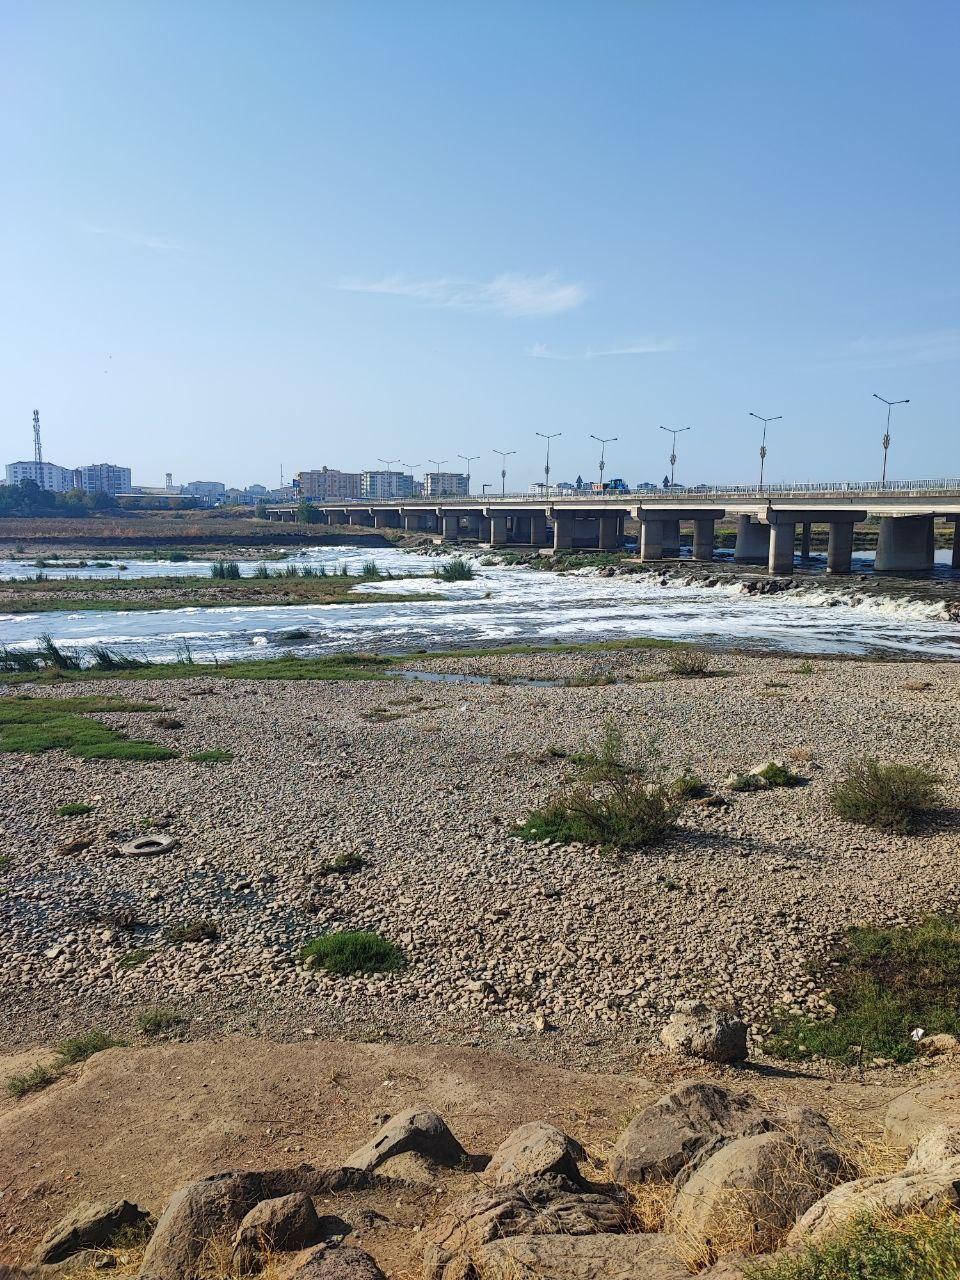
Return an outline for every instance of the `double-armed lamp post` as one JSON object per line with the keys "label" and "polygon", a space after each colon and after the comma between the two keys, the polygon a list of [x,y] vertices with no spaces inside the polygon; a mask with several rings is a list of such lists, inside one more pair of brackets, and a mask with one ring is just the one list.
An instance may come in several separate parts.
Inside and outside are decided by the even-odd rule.
{"label": "double-armed lamp post", "polygon": [[599,480],[601,492],[603,488],[603,475],[605,467],[605,447],[607,443],[617,442],[618,437],[601,438],[592,433],[590,437],[601,444],[601,454],[599,464]]}
{"label": "double-armed lamp post", "polygon": [[501,468],[502,496],[505,496],[506,462],[506,458],[516,453],[516,450],[504,451],[493,449],[494,453],[501,457]]}
{"label": "double-armed lamp post", "polygon": [[782,420],[782,415],[765,418],[757,414],[752,411],[748,411],[750,416],[752,416],[763,423],[763,428],[762,441],[760,449],[760,464],[759,489],[762,490],[763,486],[763,477],[765,460],[767,455],[766,440],[767,427],[770,421]]}
{"label": "double-armed lamp post", "polygon": [[676,450],[676,436],[693,428],[670,429],[662,426],[659,428],[672,436],[672,448],[670,458],[671,469],[670,476],[670,487],[673,488],[674,484],[674,470],[677,459]]}
{"label": "double-armed lamp post", "polygon": [[458,454],[457,456],[466,463],[466,468],[467,496],[471,496],[471,480],[470,465],[472,461],[479,460],[480,455],[475,455],[471,456]]}
{"label": "double-armed lamp post", "polygon": [[883,454],[883,460],[881,484],[881,488],[885,487],[886,480],[888,451],[891,441],[890,426],[892,406],[911,403],[909,399],[890,401],[874,392],[873,397],[887,405],[887,411],[886,430],[882,438]]}
{"label": "double-armed lamp post", "polygon": [[549,496],[550,486],[550,445],[552,440],[561,436],[563,432],[558,432],[550,434],[546,434],[538,431],[536,435],[546,441],[546,459],[544,471],[545,477],[545,496]]}

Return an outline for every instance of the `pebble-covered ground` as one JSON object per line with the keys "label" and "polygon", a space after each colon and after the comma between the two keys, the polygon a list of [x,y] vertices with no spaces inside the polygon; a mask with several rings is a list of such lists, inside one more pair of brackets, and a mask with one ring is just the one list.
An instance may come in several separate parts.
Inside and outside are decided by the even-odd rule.
{"label": "pebble-covered ground", "polygon": [[[650,1042],[679,998],[702,997],[734,1004],[758,1027],[775,1004],[817,1007],[822,998],[806,972],[848,924],[912,920],[960,900],[957,807],[960,803],[960,666],[947,663],[882,663],[714,654],[707,678],[674,677],[665,650],[629,650],[424,660],[420,668],[539,680],[617,679],[611,684],[237,681],[211,678],[94,682],[41,690],[45,696],[107,695],[150,700],[184,727],[160,728],[153,713],[110,714],[105,721],[181,751],[180,759],[147,763],[79,759],[64,754],[0,755],[0,1042],[8,1049],[99,1026],[122,1034],[142,1009],[156,1006],[185,1016],[187,1034],[206,1036],[230,1031],[454,1042],[552,1057],[569,1064],[615,1062],[625,1046]],[[579,750],[610,721],[635,749],[653,739],[669,774],[689,768],[724,795],[726,807],[688,806],[667,845],[617,859],[590,848],[526,845],[510,833],[527,812],[561,786],[573,767],[548,749]],[[846,760],[864,753],[933,766],[943,779],[945,808],[924,836],[895,837],[847,824],[831,814],[828,794]],[[372,928],[396,941],[409,961],[401,972],[371,978],[331,977],[298,964],[300,946],[328,929]],[[787,759],[810,780],[806,787],[742,795],[723,791],[726,775],[774,758]],[[114,857],[119,843],[157,828],[178,839],[176,850],[156,857]],[[217,926],[214,940],[174,942],[171,931],[202,920]],[[366,860],[358,872],[321,875],[321,864],[350,851]],[[188,752],[231,750],[232,762],[193,763]],[[72,802],[92,805],[90,815],[59,818],[56,809]]]}

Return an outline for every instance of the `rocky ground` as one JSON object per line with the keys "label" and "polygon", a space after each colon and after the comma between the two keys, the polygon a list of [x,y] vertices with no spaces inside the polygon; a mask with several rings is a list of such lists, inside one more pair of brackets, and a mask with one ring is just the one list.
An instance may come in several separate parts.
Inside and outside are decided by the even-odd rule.
{"label": "rocky ground", "polygon": [[[0,756],[0,938],[0,1043],[9,1050],[98,1026],[123,1035],[142,1009],[157,1006],[181,1016],[186,1036],[252,1031],[296,1040],[316,1034],[472,1045],[581,1066],[625,1068],[650,1044],[677,1000],[694,996],[737,1007],[758,1033],[775,1004],[818,1010],[825,998],[807,971],[850,923],[908,922],[959,903],[956,808],[960,802],[959,667],[946,663],[888,664],[748,655],[716,655],[705,679],[676,678],[666,650],[623,650],[424,661],[421,668],[523,679],[603,681],[583,686],[406,682],[268,682],[217,680],[73,683],[50,696],[94,693],[149,698],[184,727],[163,729],[151,713],[110,714],[107,721],[184,753],[181,759],[149,763],[79,759],[60,754]],[[688,806],[675,836],[663,847],[617,859],[585,847],[523,844],[510,831],[564,782],[572,767],[548,749],[574,751],[597,739],[607,721],[622,729],[632,752],[653,740],[669,774],[689,768],[724,795],[725,807]],[[849,825],[832,815],[827,795],[847,759],[864,753],[934,766],[944,779],[944,810],[924,836],[896,837]],[[396,941],[408,960],[401,972],[366,978],[337,978],[301,967],[297,954],[304,941],[332,929],[372,928]],[[789,758],[810,783],[792,790],[730,795],[721,786],[728,774],[776,757]],[[157,857],[114,857],[119,843],[159,827],[178,843]],[[337,854],[356,852],[366,863],[360,871],[325,875],[322,866]],[[172,930],[212,921],[217,938],[174,942]],[[230,762],[192,763],[188,752],[231,750]],[[88,816],[57,817],[68,802],[91,805]]]}

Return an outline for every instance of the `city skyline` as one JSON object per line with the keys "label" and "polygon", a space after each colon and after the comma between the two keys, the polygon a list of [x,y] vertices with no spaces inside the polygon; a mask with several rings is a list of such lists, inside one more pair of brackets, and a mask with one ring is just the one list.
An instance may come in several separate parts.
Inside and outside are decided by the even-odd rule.
{"label": "city skyline", "polygon": [[29,458],[30,413],[40,407],[47,458],[109,457],[131,466],[139,483],[160,484],[166,471],[246,486],[322,465],[359,470],[379,457],[476,455],[474,488],[500,482],[495,447],[510,451],[510,487],[525,489],[544,475],[540,433],[553,433],[552,475],[596,479],[595,435],[614,438],[605,475],[657,482],[670,470],[668,429],[692,428],[678,443],[678,481],[750,483],[759,471],[760,425],[750,414],[770,416],[766,481],[879,478],[886,411],[873,395],[911,402],[893,412],[890,479],[960,473],[958,247],[953,218],[960,194],[952,127],[960,100],[951,60],[960,14],[946,3],[811,6],[773,13],[743,4],[601,4],[589,12],[537,3],[454,12],[440,5],[280,6],[269,14],[216,3],[170,12],[92,0],[80,10],[52,2],[6,10],[2,23],[9,197],[0,211],[0,262],[11,299],[0,322],[0,425],[7,459]]}

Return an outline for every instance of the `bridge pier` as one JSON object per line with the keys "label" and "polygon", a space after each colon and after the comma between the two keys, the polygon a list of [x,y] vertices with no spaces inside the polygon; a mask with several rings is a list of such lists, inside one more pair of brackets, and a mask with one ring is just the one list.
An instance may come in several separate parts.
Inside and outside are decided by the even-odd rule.
{"label": "bridge pier", "polygon": [[546,511],[533,511],[530,516],[530,537],[531,545],[538,546],[544,546],[548,544]]}
{"label": "bridge pier", "polygon": [[460,528],[459,527],[459,517],[457,513],[442,511],[440,514],[441,536],[446,541],[459,541]]}
{"label": "bridge pier", "polygon": [[507,514],[492,510],[489,513],[489,543],[491,547],[508,545],[507,525]]}
{"label": "bridge pier", "polygon": [[641,537],[640,544],[641,560],[645,562],[660,561],[663,557],[663,522],[653,519],[644,519],[641,525]]}
{"label": "bridge pier", "polygon": [[805,561],[810,559],[811,553],[811,522],[805,520],[801,527],[801,549],[800,553],[801,559]]}
{"label": "bridge pier", "polygon": [[326,513],[328,523],[334,525],[343,526],[348,524],[349,518],[346,509],[341,509],[327,509]]}
{"label": "bridge pier", "polygon": [[711,519],[698,519],[694,519],[693,552],[693,558],[697,561],[713,561],[715,552],[715,521]]}
{"label": "bridge pier", "polygon": [[771,574],[792,574],[794,567],[794,560],[796,533],[796,523],[788,521],[779,522],[769,525],[769,542],[768,569]]}
{"label": "bridge pier", "polygon": [[373,513],[373,520],[374,528],[392,528],[397,529],[401,527],[401,519],[399,511],[385,510],[375,510]]}
{"label": "bridge pier", "polygon": [[881,516],[874,567],[876,572],[922,572],[931,570],[934,562],[933,547],[933,515],[918,515],[897,517]]}
{"label": "bridge pier", "polygon": [[770,526],[753,521],[749,515],[740,515],[737,521],[737,533],[734,556],[735,563],[763,564],[768,561],[770,553]]}
{"label": "bridge pier", "polygon": [[372,512],[368,510],[351,510],[348,515],[348,522],[351,526],[355,525],[359,526],[370,527],[374,526],[374,518]]}
{"label": "bridge pier", "polygon": [[573,548],[574,516],[572,512],[555,510],[553,514],[554,530],[554,552]]}
{"label": "bridge pier", "polygon": [[954,571],[960,571],[960,515],[951,515],[946,518],[954,524],[954,531],[952,553],[951,566]]}
{"label": "bridge pier", "polygon": [[680,550],[680,519],[666,518],[662,520],[662,553],[664,558],[679,558]]}
{"label": "bridge pier", "polygon": [[621,532],[620,519],[617,513],[602,513],[598,519],[599,530],[598,535],[598,549],[603,550],[611,550],[618,549],[621,544]]}
{"label": "bridge pier", "polygon": [[854,523],[850,521],[834,521],[829,524],[827,563],[827,572],[831,574],[847,574],[851,572],[854,537]]}

